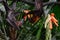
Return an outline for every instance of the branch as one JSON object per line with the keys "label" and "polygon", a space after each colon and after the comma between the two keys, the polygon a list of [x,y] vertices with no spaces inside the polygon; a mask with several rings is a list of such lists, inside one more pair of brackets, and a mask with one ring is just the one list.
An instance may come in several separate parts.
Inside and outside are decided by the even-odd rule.
{"label": "branch", "polygon": [[12,5],[12,9],[15,10],[16,8],[16,4],[17,0],[13,0],[11,4],[9,5]]}
{"label": "branch", "polygon": [[18,12],[16,12],[12,15],[16,17],[17,16],[22,13]]}
{"label": "branch", "polygon": [[16,8],[16,3],[15,1],[12,5],[12,9],[15,10]]}
{"label": "branch", "polygon": [[11,18],[7,18],[6,21],[13,27],[18,30],[19,30],[19,28],[16,24],[15,20],[13,21],[9,19]]}
{"label": "branch", "polygon": [[19,1],[22,2],[23,2],[27,4],[34,5],[35,3],[36,2],[31,2],[24,0]]}
{"label": "branch", "polygon": [[1,0],[0,0],[1,3],[3,1]]}
{"label": "branch", "polygon": [[45,2],[47,3],[43,3],[43,6],[54,4],[59,4],[60,6],[60,2]]}
{"label": "branch", "polygon": [[19,28],[16,24],[16,20],[15,16],[19,15],[19,12],[14,12],[12,9],[9,13],[7,18],[6,19],[6,20],[10,25],[16,29],[20,30],[19,29]]}
{"label": "branch", "polygon": [[5,13],[1,10],[0,8],[0,12],[3,13]]}
{"label": "branch", "polygon": [[42,0],[35,0],[35,5],[36,9],[40,9],[38,10],[43,9],[42,7],[43,5]]}
{"label": "branch", "polygon": [[[47,3],[43,3],[43,7],[44,6],[52,4],[59,4],[60,6],[60,2],[45,2]],[[31,5],[35,5],[35,2],[31,2],[24,0],[22,0],[20,1]]]}
{"label": "branch", "polygon": [[7,13],[10,9],[7,3],[8,2],[2,1],[6,11]]}

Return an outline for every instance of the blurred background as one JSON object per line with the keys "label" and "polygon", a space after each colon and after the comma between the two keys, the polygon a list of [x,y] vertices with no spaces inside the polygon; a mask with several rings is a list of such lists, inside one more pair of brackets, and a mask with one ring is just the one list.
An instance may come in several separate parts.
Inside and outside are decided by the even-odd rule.
{"label": "blurred background", "polygon": [[[20,30],[11,30],[10,32],[10,25],[11,24],[7,23],[6,18],[6,11],[2,3],[0,3],[0,11],[1,9],[0,14],[0,40],[10,40],[14,40],[12,39],[10,39],[10,36],[12,36],[12,38],[14,38],[14,36],[10,34],[12,34],[12,32],[15,36],[16,39],[13,39],[16,40],[45,40],[46,34],[45,36],[46,30],[43,25],[44,18],[42,16],[41,19],[34,24],[30,23],[28,19],[27,19],[21,27],[20,28],[19,26]],[[51,40],[60,40],[60,5],[58,4],[59,5],[55,4],[51,4],[53,5],[47,5],[43,7],[44,12],[46,15],[51,13],[55,13],[55,17],[58,21],[59,26],[57,28],[53,23],[53,29],[51,30],[52,38]],[[34,10],[35,6],[34,8],[34,5],[30,5],[26,3],[22,2],[18,2],[20,1],[16,2],[16,7],[15,12],[20,12],[20,16],[19,14],[16,18],[17,20],[21,20],[24,14],[23,11],[24,9],[33,10]],[[51,2],[49,1],[54,2],[59,2],[60,0],[43,0],[44,4],[46,2]],[[7,0],[7,2],[9,6],[10,8],[11,6],[12,0]],[[36,0],[27,0],[25,1],[33,2]],[[53,7],[52,8],[52,6],[53,6]]]}

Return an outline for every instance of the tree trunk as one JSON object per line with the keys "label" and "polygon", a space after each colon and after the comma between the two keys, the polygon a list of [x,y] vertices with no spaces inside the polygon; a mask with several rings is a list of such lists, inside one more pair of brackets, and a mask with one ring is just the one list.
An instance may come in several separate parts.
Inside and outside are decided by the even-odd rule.
{"label": "tree trunk", "polygon": [[12,27],[10,27],[10,40],[16,40],[16,30]]}

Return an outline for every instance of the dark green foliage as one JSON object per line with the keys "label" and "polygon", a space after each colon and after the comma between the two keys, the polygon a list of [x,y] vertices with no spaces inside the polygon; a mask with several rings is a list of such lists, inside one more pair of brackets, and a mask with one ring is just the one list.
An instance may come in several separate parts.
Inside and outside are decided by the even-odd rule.
{"label": "dark green foliage", "polygon": [[[17,40],[45,40],[45,33],[46,33],[46,29],[44,28],[44,24],[43,23],[44,22],[44,18],[43,17],[42,18],[40,18],[40,20],[38,22],[32,25],[32,23],[30,23],[28,19],[24,23],[21,27],[19,27],[20,28],[20,30],[16,30],[16,38],[17,38]],[[5,12],[2,13],[0,13],[0,16],[2,16],[0,18],[2,17],[2,19],[0,20],[0,29],[3,32],[0,34],[0,38],[4,39],[5,40],[7,38],[11,37],[9,35],[11,35],[9,34],[10,31],[9,32],[10,24],[6,21],[6,15]],[[52,13],[52,12],[55,13],[55,16],[58,21],[59,26],[57,27],[53,24],[53,29],[52,29],[52,37],[60,32],[60,5],[55,5],[51,10],[50,13]],[[16,18],[17,20],[21,20],[24,14],[23,12],[24,9],[34,10],[35,7],[33,5],[29,5],[21,2],[17,2],[17,6],[15,12],[20,12],[21,14],[20,15],[16,16]],[[44,2],[48,1],[48,0],[44,0]],[[8,1],[9,4],[10,4],[11,1]],[[57,37],[57,39],[60,37]],[[8,5],[11,6],[11,5]],[[1,20],[3,20],[1,21]],[[2,34],[3,33],[3,34]]]}

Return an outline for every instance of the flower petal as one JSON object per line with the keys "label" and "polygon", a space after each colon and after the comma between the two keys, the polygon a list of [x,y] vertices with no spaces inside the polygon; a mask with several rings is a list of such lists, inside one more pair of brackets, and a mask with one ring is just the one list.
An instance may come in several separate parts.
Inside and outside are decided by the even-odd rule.
{"label": "flower petal", "polygon": [[49,28],[52,29],[53,28],[52,25],[52,21],[50,20],[49,24]]}

